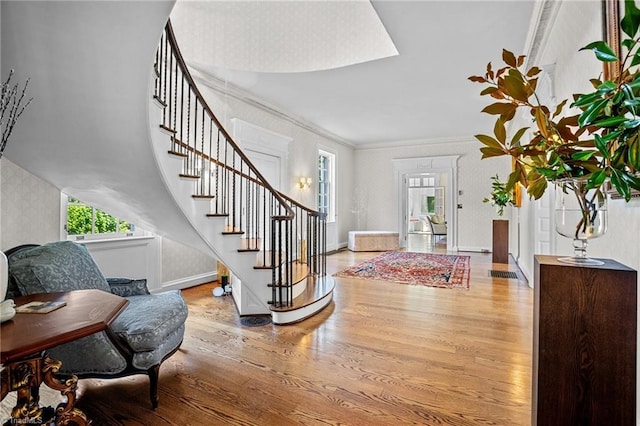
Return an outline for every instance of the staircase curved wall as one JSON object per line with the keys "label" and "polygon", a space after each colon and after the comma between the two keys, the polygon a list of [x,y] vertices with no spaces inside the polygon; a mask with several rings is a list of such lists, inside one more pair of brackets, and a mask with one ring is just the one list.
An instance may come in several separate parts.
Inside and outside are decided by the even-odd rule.
{"label": "staircase curved wall", "polygon": [[54,185],[62,191],[138,225],[210,254],[210,247],[193,228],[164,184],[152,153],[149,117],[149,89],[152,82],[152,68],[158,41],[175,1],[154,1],[126,2],[122,1],[86,2],[27,1],[29,2],[1,2],[2,77],[12,68],[16,70],[17,82],[30,78],[28,93],[34,100],[19,121],[5,152],[6,157],[31,173]]}

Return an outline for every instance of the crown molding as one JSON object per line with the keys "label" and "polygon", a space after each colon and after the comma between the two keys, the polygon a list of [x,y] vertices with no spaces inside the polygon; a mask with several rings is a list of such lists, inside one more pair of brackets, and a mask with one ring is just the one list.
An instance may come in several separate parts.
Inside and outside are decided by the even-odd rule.
{"label": "crown molding", "polygon": [[560,8],[564,0],[543,0],[534,2],[534,8],[530,22],[529,29],[525,43],[524,50],[527,60],[524,68],[527,68],[538,62],[541,54],[546,48],[549,40],[550,34],[556,20]]}
{"label": "crown molding", "polygon": [[368,150],[385,149],[403,147],[416,147],[428,145],[433,145],[457,143],[476,143],[477,141],[471,136],[461,136],[459,137],[454,137],[426,139],[417,139],[387,142],[383,142],[360,144],[356,145],[355,149],[359,151],[364,150]]}

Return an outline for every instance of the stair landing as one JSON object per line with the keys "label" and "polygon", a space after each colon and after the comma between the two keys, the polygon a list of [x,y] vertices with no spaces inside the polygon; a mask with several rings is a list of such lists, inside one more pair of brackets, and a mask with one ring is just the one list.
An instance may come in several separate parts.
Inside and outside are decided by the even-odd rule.
{"label": "stair landing", "polygon": [[315,314],[326,307],[332,300],[335,283],[334,279],[330,276],[317,276],[309,275],[299,285],[304,284],[305,288],[298,296],[294,298],[292,306],[280,307],[271,307],[272,317],[272,322],[279,325],[295,323],[303,320]]}

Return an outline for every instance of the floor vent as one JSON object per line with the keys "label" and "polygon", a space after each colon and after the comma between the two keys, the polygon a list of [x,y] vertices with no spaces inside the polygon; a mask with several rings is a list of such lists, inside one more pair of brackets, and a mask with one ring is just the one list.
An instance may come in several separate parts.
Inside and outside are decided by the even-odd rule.
{"label": "floor vent", "polygon": [[490,270],[490,276],[496,278],[519,279],[518,278],[518,276],[516,272],[510,271],[504,271]]}
{"label": "floor vent", "polygon": [[245,317],[241,317],[240,321],[243,326],[254,327],[265,326],[263,325],[271,324],[271,316],[247,316]]}

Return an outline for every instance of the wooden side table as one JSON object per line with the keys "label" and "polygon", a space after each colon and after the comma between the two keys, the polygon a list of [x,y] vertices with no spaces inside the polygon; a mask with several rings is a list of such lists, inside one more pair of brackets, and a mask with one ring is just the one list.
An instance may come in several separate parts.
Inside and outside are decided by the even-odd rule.
{"label": "wooden side table", "polygon": [[555,256],[536,255],[535,259],[534,310],[532,399],[532,425],[636,425],[636,353],[637,331],[637,271],[609,259],[599,259],[606,263],[601,266],[576,266],[559,262]]}
{"label": "wooden side table", "polygon": [[[79,290],[70,292],[37,294],[15,298],[15,304],[20,306],[31,301],[66,301],[66,306],[46,314],[18,313],[13,319],[3,323],[0,329],[0,362],[4,365],[1,374],[1,400],[11,391],[17,391],[17,403],[12,411],[10,423],[45,424],[53,419],[57,425],[76,424],[80,426],[91,424],[83,412],[75,408],[77,376],[62,381],[54,376],[63,364],[46,356],[47,349],[105,330],[129,303],[125,298],[98,290]],[[42,383],[55,390],[60,391],[67,399],[66,403],[60,403],[55,410],[50,407],[39,407],[39,388]]]}

